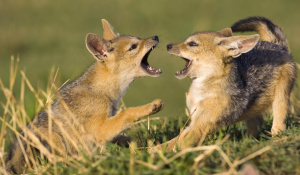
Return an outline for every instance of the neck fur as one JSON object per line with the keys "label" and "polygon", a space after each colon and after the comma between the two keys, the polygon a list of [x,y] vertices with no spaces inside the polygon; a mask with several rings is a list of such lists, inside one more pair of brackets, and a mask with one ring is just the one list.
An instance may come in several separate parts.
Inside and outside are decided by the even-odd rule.
{"label": "neck fur", "polygon": [[130,85],[134,80],[134,77],[129,75],[126,71],[125,73],[119,72],[114,72],[108,69],[108,68],[97,62],[97,63],[90,67],[86,72],[81,78],[83,80],[80,82],[85,82],[84,84],[88,85],[89,86],[91,91],[95,91],[96,93],[100,93],[106,96],[114,103],[118,102],[120,99],[125,93]]}

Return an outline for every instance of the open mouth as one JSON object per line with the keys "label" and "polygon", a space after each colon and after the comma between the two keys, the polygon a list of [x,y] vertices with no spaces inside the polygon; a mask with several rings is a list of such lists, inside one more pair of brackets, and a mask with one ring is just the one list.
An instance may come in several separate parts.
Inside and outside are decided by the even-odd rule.
{"label": "open mouth", "polygon": [[151,52],[156,46],[155,44],[154,47],[153,45],[151,49],[150,47],[150,49],[144,56],[141,62],[141,65],[149,74],[154,75],[158,75],[162,74],[162,71],[160,69],[156,69],[150,66],[148,62],[148,57]]}
{"label": "open mouth", "polygon": [[188,59],[182,57],[186,62],[186,64],[184,68],[185,69],[183,69],[179,71],[174,75],[178,76],[183,75],[185,74],[192,63],[192,61]]}

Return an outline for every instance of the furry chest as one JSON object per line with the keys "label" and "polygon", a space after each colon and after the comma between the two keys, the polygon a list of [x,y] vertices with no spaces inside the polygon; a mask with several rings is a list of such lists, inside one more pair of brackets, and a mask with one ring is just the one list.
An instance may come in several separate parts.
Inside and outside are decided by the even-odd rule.
{"label": "furry chest", "polygon": [[205,100],[207,97],[208,93],[205,91],[200,87],[195,86],[191,86],[191,87],[186,97],[186,103],[189,110],[190,114],[193,113],[193,112],[197,107],[201,101]]}

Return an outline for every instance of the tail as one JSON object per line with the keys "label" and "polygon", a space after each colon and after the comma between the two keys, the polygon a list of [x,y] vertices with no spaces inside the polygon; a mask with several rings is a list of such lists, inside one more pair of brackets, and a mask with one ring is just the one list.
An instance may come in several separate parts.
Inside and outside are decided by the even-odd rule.
{"label": "tail", "polygon": [[231,28],[233,32],[238,32],[255,31],[259,33],[262,41],[266,41],[269,42],[274,43],[281,46],[289,53],[289,49],[287,40],[285,35],[281,29],[280,27],[279,27],[271,21],[270,20],[263,17],[249,17],[249,18],[241,20],[233,24]]}
{"label": "tail", "polygon": [[27,152],[27,146],[25,142],[20,138],[21,142],[22,145],[21,145],[19,144],[18,140],[15,140],[13,144],[11,146],[7,155],[6,160],[6,170],[8,173],[15,174],[22,174],[24,170],[25,162],[25,158],[22,151],[21,146],[24,148],[25,152]]}

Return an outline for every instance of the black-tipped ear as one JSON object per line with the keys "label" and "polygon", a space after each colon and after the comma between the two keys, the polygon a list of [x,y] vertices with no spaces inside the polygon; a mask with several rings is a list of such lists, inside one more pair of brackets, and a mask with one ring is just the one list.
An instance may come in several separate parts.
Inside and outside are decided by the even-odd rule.
{"label": "black-tipped ear", "polygon": [[259,39],[260,35],[256,34],[255,35],[243,36],[236,36],[224,38],[220,38],[216,39],[218,40],[217,42],[219,46],[224,47],[227,49],[227,55],[232,57],[235,58],[239,56],[243,53],[246,53],[253,49],[257,43]]}
{"label": "black-tipped ear", "polygon": [[231,37],[233,35],[232,32],[231,28],[226,28],[217,32],[218,33],[224,36],[225,37]]}
{"label": "black-tipped ear", "polygon": [[104,19],[102,19],[103,29],[103,38],[107,40],[111,40],[117,37],[118,36],[114,33],[113,29],[109,23]]}
{"label": "black-tipped ear", "polygon": [[103,38],[96,34],[90,33],[86,35],[86,46],[89,51],[96,59],[100,61],[104,61],[104,57],[107,57],[107,53],[108,55],[110,50],[111,49],[110,44],[110,42],[109,42]]}

